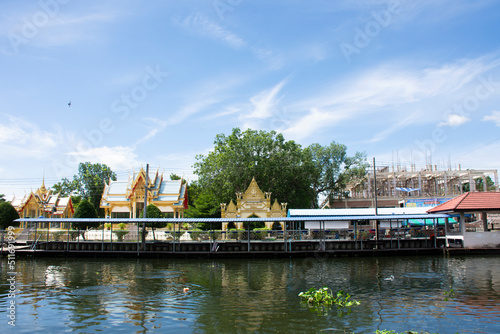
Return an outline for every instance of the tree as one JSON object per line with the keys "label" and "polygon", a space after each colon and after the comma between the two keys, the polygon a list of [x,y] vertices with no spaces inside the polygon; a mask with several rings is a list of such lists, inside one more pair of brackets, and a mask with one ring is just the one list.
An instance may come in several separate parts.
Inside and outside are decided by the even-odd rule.
{"label": "tree", "polygon": [[214,150],[205,155],[199,155],[194,166],[198,178],[196,198],[188,192],[193,204],[189,211],[190,216],[213,215],[219,208],[220,203],[226,203],[235,198],[235,192],[244,192],[254,177],[263,191],[272,192],[272,202],[276,199],[280,202],[288,202],[288,208],[317,208],[318,194],[325,194],[331,198],[342,198],[347,196],[347,185],[365,176],[367,167],[365,155],[358,152],[353,156],[348,156],[346,146],[333,142],[325,147],[315,143],[305,149],[293,141],[285,141],[283,135],[275,132],[248,130],[242,132],[236,127],[228,137],[223,134],[217,135],[214,142]]}
{"label": "tree", "polygon": [[[495,191],[496,189],[494,181],[492,180],[490,176],[486,176],[486,179],[487,191]],[[483,180],[483,178],[476,178],[475,181],[476,191],[484,191]],[[465,192],[469,192],[470,190],[470,184],[465,182],[462,186],[463,191]]]}
{"label": "tree", "polygon": [[6,202],[5,201],[0,203],[0,227],[1,229],[5,229],[9,226],[18,226],[18,222],[13,222],[20,217],[17,211],[11,204],[12,203]]}
{"label": "tree", "polygon": [[196,157],[197,161],[194,166],[195,172],[198,176],[198,182],[204,196],[203,204],[209,203],[219,205],[235,198],[235,192],[244,192],[254,176],[262,190],[272,192],[272,196],[282,202],[287,202],[289,208],[299,208],[310,207],[314,201],[315,194],[310,187],[313,165],[307,162],[300,145],[292,141],[285,141],[284,136],[273,131],[269,132],[249,130],[242,132],[236,127],[228,137],[223,134],[217,135],[214,142],[214,150],[206,156],[200,155]]}
{"label": "tree", "polygon": [[181,177],[173,173],[171,173],[170,176],[170,180],[181,180]]}
{"label": "tree", "polygon": [[347,186],[351,183],[362,180],[365,176],[368,165],[366,161],[366,157],[364,153],[356,152],[354,156],[347,156],[347,146],[333,142],[327,146],[322,146],[318,144],[313,144],[309,146],[304,150],[314,167],[314,171],[312,187],[316,195],[323,194],[330,200],[336,199],[340,199],[348,197]]}
{"label": "tree", "polygon": [[[76,209],[74,214],[74,218],[97,218],[97,214],[95,209],[93,205],[88,200],[84,199],[79,204]],[[73,228],[80,230],[83,230],[89,228],[95,228],[99,226],[99,222],[90,222],[82,220],[72,223]]]}
{"label": "tree", "polygon": [[5,198],[4,200],[5,195],[4,194],[0,194],[0,203],[1,203],[5,202]]}
{"label": "tree", "polygon": [[69,196],[76,192],[79,188],[78,182],[74,179],[73,181],[68,180],[67,178],[63,178],[61,181],[53,185],[52,188],[53,189],[55,193],[60,193],[62,197],[63,196]]}
{"label": "tree", "polygon": [[53,188],[56,192],[61,192],[61,194],[66,196],[73,195],[73,196],[78,195],[87,200],[96,208],[98,216],[103,218],[104,214],[104,210],[100,208],[100,203],[105,184],[107,182],[111,179],[116,181],[116,175],[107,165],[98,163],[92,164],[89,162],[79,163],[78,174],[73,176],[73,180],[69,181],[66,177],[62,181],[54,185]]}

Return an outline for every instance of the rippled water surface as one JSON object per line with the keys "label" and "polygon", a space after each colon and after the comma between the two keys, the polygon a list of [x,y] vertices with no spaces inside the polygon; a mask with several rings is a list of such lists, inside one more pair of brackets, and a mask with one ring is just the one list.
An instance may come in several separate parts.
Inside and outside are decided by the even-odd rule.
{"label": "rippled water surface", "polygon": [[[374,333],[377,329],[426,331],[434,333],[500,333],[500,256],[483,257],[332,258],[278,259],[260,260],[156,259],[16,258],[15,328],[9,325],[10,286],[8,279],[11,275],[5,258],[1,258],[0,321],[2,332],[24,333],[41,332],[47,333],[76,332],[84,333],[105,332],[144,333],[148,332],[199,333],[238,333],[242,332],[281,333],[299,332],[304,333]],[[297,294],[312,287],[318,288],[326,285],[334,291],[344,290],[362,304],[349,310],[311,308],[301,302]]]}

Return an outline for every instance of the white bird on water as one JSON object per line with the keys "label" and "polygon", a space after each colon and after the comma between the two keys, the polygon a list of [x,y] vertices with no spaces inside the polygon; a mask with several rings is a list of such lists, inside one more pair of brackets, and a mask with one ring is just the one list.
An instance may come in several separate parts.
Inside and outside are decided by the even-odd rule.
{"label": "white bird on water", "polygon": [[394,276],[394,275],[389,276],[391,277],[385,278],[384,279],[384,280],[389,281],[393,281],[395,277]]}

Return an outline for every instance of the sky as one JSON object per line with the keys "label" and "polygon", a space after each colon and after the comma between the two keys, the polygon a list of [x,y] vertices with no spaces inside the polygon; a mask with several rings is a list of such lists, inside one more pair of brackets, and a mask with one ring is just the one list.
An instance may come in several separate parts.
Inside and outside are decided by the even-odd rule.
{"label": "sky", "polygon": [[496,0],[360,0],[356,1],[340,0],[243,0],[133,1],[20,0],[0,2],[0,193],[9,199],[37,189],[44,179],[47,187],[76,174],[79,162],[105,163],[123,179],[147,164],[167,176],[174,172],[188,180],[196,180],[193,167],[197,156],[211,152],[216,134],[230,134],[233,128],[276,131],[306,147],[314,143],[325,145],[335,142],[347,145],[349,155],[364,151],[370,163],[374,157],[378,166],[414,166],[419,169],[431,164],[440,168],[499,169],[500,162],[500,1]]}

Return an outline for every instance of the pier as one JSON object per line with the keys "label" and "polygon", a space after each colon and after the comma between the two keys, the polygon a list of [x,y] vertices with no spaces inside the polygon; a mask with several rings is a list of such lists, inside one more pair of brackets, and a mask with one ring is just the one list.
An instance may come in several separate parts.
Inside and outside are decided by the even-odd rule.
{"label": "pier", "polygon": [[[143,230],[143,224],[154,222],[160,219],[87,219],[93,222],[99,222],[103,226],[108,225],[111,229],[73,230],[68,227],[78,219],[21,218],[25,226],[31,226],[20,232],[10,248],[14,247],[16,255],[41,256],[88,256],[101,257],[105,256],[142,257],[211,257],[215,258],[232,257],[265,257],[348,256],[379,256],[421,254],[440,254],[444,251],[450,249],[446,243],[446,231],[435,224],[431,227],[401,227],[400,222],[405,219],[421,218],[421,215],[393,215],[389,216],[374,216],[378,220],[394,222],[394,228],[381,228],[377,231],[368,228],[358,227],[355,222],[353,229],[326,229],[328,221],[367,219],[367,216],[357,217],[291,217],[269,218],[246,218],[245,222],[279,221],[284,223],[285,228],[281,230],[252,229],[223,231],[214,229],[204,230],[189,230],[181,229],[182,224],[208,223],[214,224],[235,219],[204,219],[184,218],[162,219],[174,224],[172,230]],[[67,229],[40,228],[40,226],[47,226],[56,221],[67,227]],[[432,214],[424,218],[435,220],[449,216],[444,214]],[[315,230],[303,228],[305,222],[317,222]],[[131,228],[125,230],[112,227],[124,222]],[[8,248],[5,242],[2,246],[2,255],[8,254]],[[461,245],[450,245],[458,250]]]}

